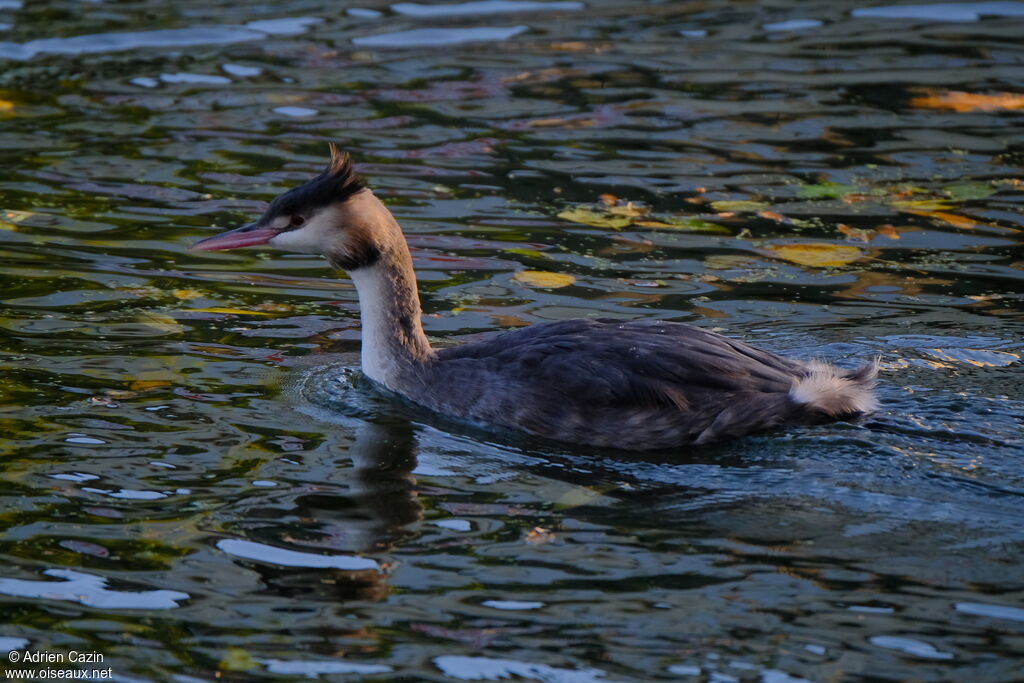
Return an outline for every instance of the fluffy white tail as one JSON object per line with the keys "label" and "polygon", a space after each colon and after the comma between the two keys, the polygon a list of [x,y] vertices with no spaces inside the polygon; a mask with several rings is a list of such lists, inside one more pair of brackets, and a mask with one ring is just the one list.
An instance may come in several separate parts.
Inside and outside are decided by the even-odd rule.
{"label": "fluffy white tail", "polygon": [[809,372],[806,376],[795,381],[789,393],[792,400],[833,417],[872,412],[877,408],[878,403],[874,393],[875,380],[880,360],[876,358],[873,362],[855,371],[848,371],[820,362],[807,363]]}

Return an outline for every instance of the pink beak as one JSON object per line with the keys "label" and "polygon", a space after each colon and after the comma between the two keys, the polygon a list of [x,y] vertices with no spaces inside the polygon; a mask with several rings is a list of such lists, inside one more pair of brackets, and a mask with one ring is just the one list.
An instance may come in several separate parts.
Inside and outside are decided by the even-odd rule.
{"label": "pink beak", "polygon": [[255,222],[241,227],[223,232],[201,240],[193,244],[189,249],[200,250],[225,250],[257,245],[265,244],[278,234],[275,230],[257,228]]}

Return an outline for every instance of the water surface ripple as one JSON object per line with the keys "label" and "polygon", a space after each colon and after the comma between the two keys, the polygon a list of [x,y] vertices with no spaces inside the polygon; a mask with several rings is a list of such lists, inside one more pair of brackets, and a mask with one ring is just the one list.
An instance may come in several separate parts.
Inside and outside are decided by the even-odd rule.
{"label": "water surface ripple", "polygon": [[[1024,185],[1024,3],[664,2],[490,0],[462,3],[175,2],[0,2],[0,368],[1,650],[98,651],[120,681],[270,680],[807,681],[1009,681],[1024,667],[1024,365]],[[245,221],[276,194],[320,169],[330,140],[345,146],[406,229],[420,280],[427,332],[439,343],[457,343],[514,327],[579,316],[652,317],[692,322],[795,356],[855,365],[880,355],[882,409],[867,420],[768,433],[716,448],[634,456],[556,448],[443,423],[375,394],[357,375],[358,308],[352,284],[316,258],[263,252],[189,253],[191,241]]]}

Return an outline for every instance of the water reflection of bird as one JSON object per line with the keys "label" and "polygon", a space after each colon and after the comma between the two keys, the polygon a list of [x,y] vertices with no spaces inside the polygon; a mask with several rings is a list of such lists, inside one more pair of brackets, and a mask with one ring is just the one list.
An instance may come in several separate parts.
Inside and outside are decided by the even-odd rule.
{"label": "water reflection of bird", "polygon": [[[345,492],[338,492],[332,486],[319,483],[302,487],[294,499],[293,518],[316,521],[312,528],[301,525],[291,529],[282,520],[267,526],[263,533],[279,532],[289,537],[289,543],[304,547],[301,538],[316,538],[313,548],[329,547],[335,550],[363,553],[388,551],[399,538],[407,533],[406,527],[422,519],[423,509],[417,497],[416,484],[412,471],[416,465],[417,441],[413,428],[407,424],[390,424],[386,426],[355,419],[342,419],[341,426],[352,431],[353,440],[346,450],[346,456],[352,459],[352,468],[344,471]],[[274,565],[271,556],[268,563],[253,563],[252,568],[260,573],[269,590],[288,596],[337,600],[381,601],[388,596],[390,571],[384,564],[378,569],[326,569],[315,566],[290,565],[286,568]],[[324,482],[330,482],[338,470],[332,458],[319,473],[316,465],[309,467],[313,476],[321,475]],[[258,510],[258,517],[267,517],[267,510]],[[275,538],[270,545],[279,545]]]}
{"label": "water reflection of bird", "polygon": [[389,548],[403,532],[404,527],[422,519],[422,508],[416,494],[416,482],[412,472],[416,465],[417,445],[415,432],[410,424],[390,424],[386,426],[354,419],[354,441],[345,453],[351,459],[353,468],[345,479],[348,490],[342,498],[329,493],[305,495],[296,500],[296,504],[307,518],[315,519],[334,535],[336,530],[335,546],[359,552],[373,552]]}
{"label": "water reflection of bird", "polygon": [[220,250],[264,244],[288,251],[325,255],[334,266],[346,270],[358,290],[363,330],[361,363],[364,374],[386,388],[436,412],[478,424],[509,427],[556,440],[594,446],[638,450],[707,443],[785,424],[822,422],[859,415],[874,409],[874,363],[852,372],[821,363],[806,363],[784,358],[694,326],[657,320],[579,319],[540,324],[499,335],[483,342],[433,350],[422,329],[416,281],[406,240],[393,216],[354,172],[349,158],[332,146],[329,166],[312,180],[277,197],[258,221],[195,243],[196,250]]}

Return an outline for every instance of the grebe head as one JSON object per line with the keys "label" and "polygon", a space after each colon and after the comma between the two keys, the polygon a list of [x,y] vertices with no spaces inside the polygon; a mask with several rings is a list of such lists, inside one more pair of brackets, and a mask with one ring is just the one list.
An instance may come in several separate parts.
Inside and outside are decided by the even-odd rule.
{"label": "grebe head", "polygon": [[373,265],[380,256],[379,230],[374,227],[380,224],[380,212],[386,210],[355,172],[348,154],[340,151],[330,143],[331,158],[327,167],[316,177],[276,197],[259,219],[247,225],[211,236],[193,244],[191,248],[199,250],[225,250],[254,245],[268,245],[285,251],[325,255],[338,267],[348,270]]}

